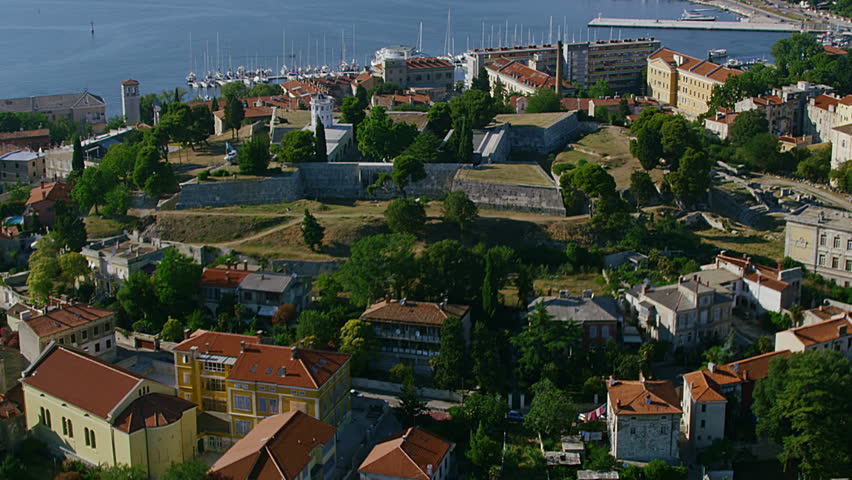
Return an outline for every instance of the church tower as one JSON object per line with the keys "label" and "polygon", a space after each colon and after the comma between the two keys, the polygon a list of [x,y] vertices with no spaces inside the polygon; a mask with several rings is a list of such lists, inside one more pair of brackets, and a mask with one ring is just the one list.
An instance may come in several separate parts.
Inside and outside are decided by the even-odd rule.
{"label": "church tower", "polygon": [[320,94],[313,95],[311,101],[311,130],[316,132],[316,122],[318,117],[322,122],[324,127],[327,129],[333,126],[333,98],[329,96],[319,93]]}
{"label": "church tower", "polygon": [[139,82],[135,80],[129,79],[121,82],[122,113],[126,123],[129,125],[137,125],[140,121],[140,107],[139,86]]}

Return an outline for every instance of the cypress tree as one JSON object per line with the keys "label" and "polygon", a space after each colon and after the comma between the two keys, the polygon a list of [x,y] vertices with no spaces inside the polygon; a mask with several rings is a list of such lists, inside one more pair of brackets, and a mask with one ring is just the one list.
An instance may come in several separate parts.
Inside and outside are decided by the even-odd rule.
{"label": "cypress tree", "polygon": [[219,105],[217,96],[212,99],[211,106],[211,112],[215,112],[219,110]]}
{"label": "cypress tree", "polygon": [[317,116],[316,121],[315,142],[316,140],[316,162],[327,162],[328,160],[326,140],[324,125],[319,116]]}
{"label": "cypress tree", "polygon": [[73,143],[72,166],[72,172],[81,172],[85,168],[83,155],[81,143],[78,135],[75,135]]}
{"label": "cypress tree", "polygon": [[493,318],[496,312],[498,298],[497,297],[496,282],[495,282],[491,256],[486,254],[485,259],[485,273],[482,288],[482,301],[483,311],[488,318]]}
{"label": "cypress tree", "polygon": [[458,133],[459,137],[457,148],[457,161],[460,163],[469,163],[474,150],[473,145],[473,134],[468,120],[465,118],[460,122],[461,127]]}

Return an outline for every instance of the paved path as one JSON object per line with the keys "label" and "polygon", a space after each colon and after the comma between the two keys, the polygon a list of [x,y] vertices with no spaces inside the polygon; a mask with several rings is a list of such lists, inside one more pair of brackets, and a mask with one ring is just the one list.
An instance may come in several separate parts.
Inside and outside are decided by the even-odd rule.
{"label": "paved path", "polygon": [[771,185],[788,186],[813,195],[825,203],[849,210],[852,210],[852,203],[841,194],[805,183],[781,177],[776,177],[767,175],[751,180],[766,185]]}

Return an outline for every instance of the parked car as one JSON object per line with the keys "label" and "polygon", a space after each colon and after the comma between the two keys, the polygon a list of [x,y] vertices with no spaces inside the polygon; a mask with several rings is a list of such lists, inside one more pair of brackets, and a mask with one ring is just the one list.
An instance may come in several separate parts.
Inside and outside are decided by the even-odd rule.
{"label": "parked car", "polygon": [[523,421],[524,417],[523,413],[517,410],[510,410],[506,415],[506,419],[512,422],[519,422]]}
{"label": "parked car", "polygon": [[236,150],[231,150],[226,153],[224,160],[230,163],[234,163],[237,157],[238,153]]}

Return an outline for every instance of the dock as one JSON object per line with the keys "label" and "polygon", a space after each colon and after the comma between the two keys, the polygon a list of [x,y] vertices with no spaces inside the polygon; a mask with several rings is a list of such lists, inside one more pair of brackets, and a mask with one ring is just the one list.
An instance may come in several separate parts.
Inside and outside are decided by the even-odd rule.
{"label": "dock", "polygon": [[824,32],[824,30],[805,28],[799,24],[774,22],[702,21],[655,19],[640,19],[596,17],[589,22],[587,26],[594,27],[635,28],[672,29],[713,30],[767,32],[799,32],[803,31],[814,32]]}

